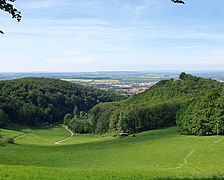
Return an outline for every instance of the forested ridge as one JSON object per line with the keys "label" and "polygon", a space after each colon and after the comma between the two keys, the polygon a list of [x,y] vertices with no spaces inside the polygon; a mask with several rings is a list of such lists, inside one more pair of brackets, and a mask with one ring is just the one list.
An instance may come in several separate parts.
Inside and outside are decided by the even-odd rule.
{"label": "forested ridge", "polygon": [[[152,129],[156,129],[171,126],[176,124],[180,127],[180,131],[183,133],[201,135],[217,134],[217,127],[218,129],[219,133],[224,135],[224,129],[222,121],[224,118],[224,103],[223,83],[218,82],[215,80],[202,78],[190,75],[191,74],[181,73],[178,80],[171,79],[169,80],[162,80],[152,87],[143,93],[132,96],[125,100],[117,102],[99,104],[93,107],[90,114],[83,116],[79,119],[79,115],[70,116],[70,120],[66,119],[67,124],[74,128],[72,125],[76,124],[75,131],[79,126],[79,124],[84,127],[84,123],[80,123],[86,121],[91,122],[93,131],[101,134],[106,133],[116,134],[119,132],[128,132],[132,134],[143,131]],[[218,120],[219,122],[219,126],[215,125]],[[81,132],[86,132],[83,128]]]}
{"label": "forested ridge", "polygon": [[61,121],[64,117],[64,123],[76,132],[81,133],[93,133],[102,134],[106,133],[115,134],[119,132],[127,132],[133,134],[143,131],[171,126],[176,124],[179,126],[180,132],[190,134],[201,135],[224,134],[224,93],[223,84],[215,80],[196,77],[185,73],[181,73],[178,80],[170,79],[161,81],[143,93],[129,97],[128,99],[120,95],[110,92],[82,86],[59,80],[44,78],[25,78],[14,80],[4,81],[0,81],[0,126],[4,126],[10,122],[24,124],[32,126],[38,126],[43,122],[47,122],[51,123]]}
{"label": "forested ridge", "polygon": [[0,126],[3,126],[10,122],[13,123],[19,123],[34,126],[38,126],[43,122],[47,122],[51,123],[53,122],[62,121],[65,114],[73,111],[74,107],[78,107],[82,111],[87,111],[95,105],[101,102],[109,102],[119,100],[125,97],[122,96],[112,92],[99,90],[94,88],[81,86],[76,84],[55,79],[43,78],[24,78],[20,79],[4,81],[0,81]]}

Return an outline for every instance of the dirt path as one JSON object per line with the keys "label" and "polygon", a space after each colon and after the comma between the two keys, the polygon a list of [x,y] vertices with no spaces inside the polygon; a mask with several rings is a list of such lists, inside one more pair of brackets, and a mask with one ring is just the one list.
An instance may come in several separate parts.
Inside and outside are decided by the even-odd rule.
{"label": "dirt path", "polygon": [[188,163],[188,158],[190,158],[195,151],[194,150],[193,148],[189,153],[190,154],[186,154],[188,155],[184,158],[184,163],[181,164],[177,167],[174,169],[178,169],[182,167]]}
{"label": "dirt path", "polygon": [[67,137],[63,139],[59,140],[53,143],[56,144],[60,144],[60,143],[65,141],[69,139],[73,136],[74,136],[74,134],[70,129],[69,131],[68,126],[65,127],[65,128],[69,133],[70,131],[70,135]]}

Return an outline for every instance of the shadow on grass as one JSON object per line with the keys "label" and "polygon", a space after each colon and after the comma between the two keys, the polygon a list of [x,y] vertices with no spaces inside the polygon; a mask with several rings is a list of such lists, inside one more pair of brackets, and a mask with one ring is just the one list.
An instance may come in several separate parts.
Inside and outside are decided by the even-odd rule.
{"label": "shadow on grass", "polygon": [[37,126],[39,127],[31,126],[27,126],[19,124],[10,124],[8,125],[4,128],[2,129],[16,131],[23,133],[30,133],[35,130],[50,130],[52,129],[61,127],[62,129],[62,125],[60,124],[56,124],[52,126]]}

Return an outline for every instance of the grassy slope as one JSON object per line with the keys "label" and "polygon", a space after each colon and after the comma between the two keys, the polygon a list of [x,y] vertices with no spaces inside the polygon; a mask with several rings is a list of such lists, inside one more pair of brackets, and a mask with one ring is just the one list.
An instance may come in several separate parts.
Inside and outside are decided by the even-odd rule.
{"label": "grassy slope", "polygon": [[[223,175],[224,159],[223,160],[224,137],[214,137],[216,136],[204,137],[186,136],[178,135],[176,127],[160,130],[154,130],[138,134],[136,138],[130,137],[125,138],[97,137],[93,135],[77,135],[69,140],[59,145],[54,145],[54,141],[66,137],[69,133],[60,127],[55,128],[30,131],[26,130],[26,134],[15,139],[16,145],[0,144],[0,179],[33,179],[37,178],[46,179],[84,179],[88,178],[97,179],[135,179],[162,178],[166,177],[175,178],[184,178],[188,177],[205,178],[214,178],[213,175],[218,176]],[[8,136],[14,136],[23,132],[7,130]],[[5,134],[6,130],[1,130],[0,134]]]}

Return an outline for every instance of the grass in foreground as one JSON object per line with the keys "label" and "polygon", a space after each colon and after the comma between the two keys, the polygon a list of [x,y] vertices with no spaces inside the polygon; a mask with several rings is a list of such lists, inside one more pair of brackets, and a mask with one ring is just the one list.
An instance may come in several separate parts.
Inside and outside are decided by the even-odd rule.
{"label": "grass in foreground", "polygon": [[[8,144],[0,145],[0,179],[33,179],[37,178],[48,179],[126,179],[180,179],[191,179],[195,178],[200,179],[224,179],[224,160],[223,156],[224,142],[224,137],[218,137],[214,136],[206,137],[187,136],[179,135],[176,127],[160,130],[154,130],[138,134],[137,137],[118,138],[108,137],[97,137],[94,135],[77,135],[65,142],[57,146],[53,142],[70,134],[61,127],[57,127],[49,129],[34,130],[14,140],[16,144]],[[12,134],[21,133],[21,131],[8,130],[8,135]],[[6,130],[1,129],[0,134]]]}

